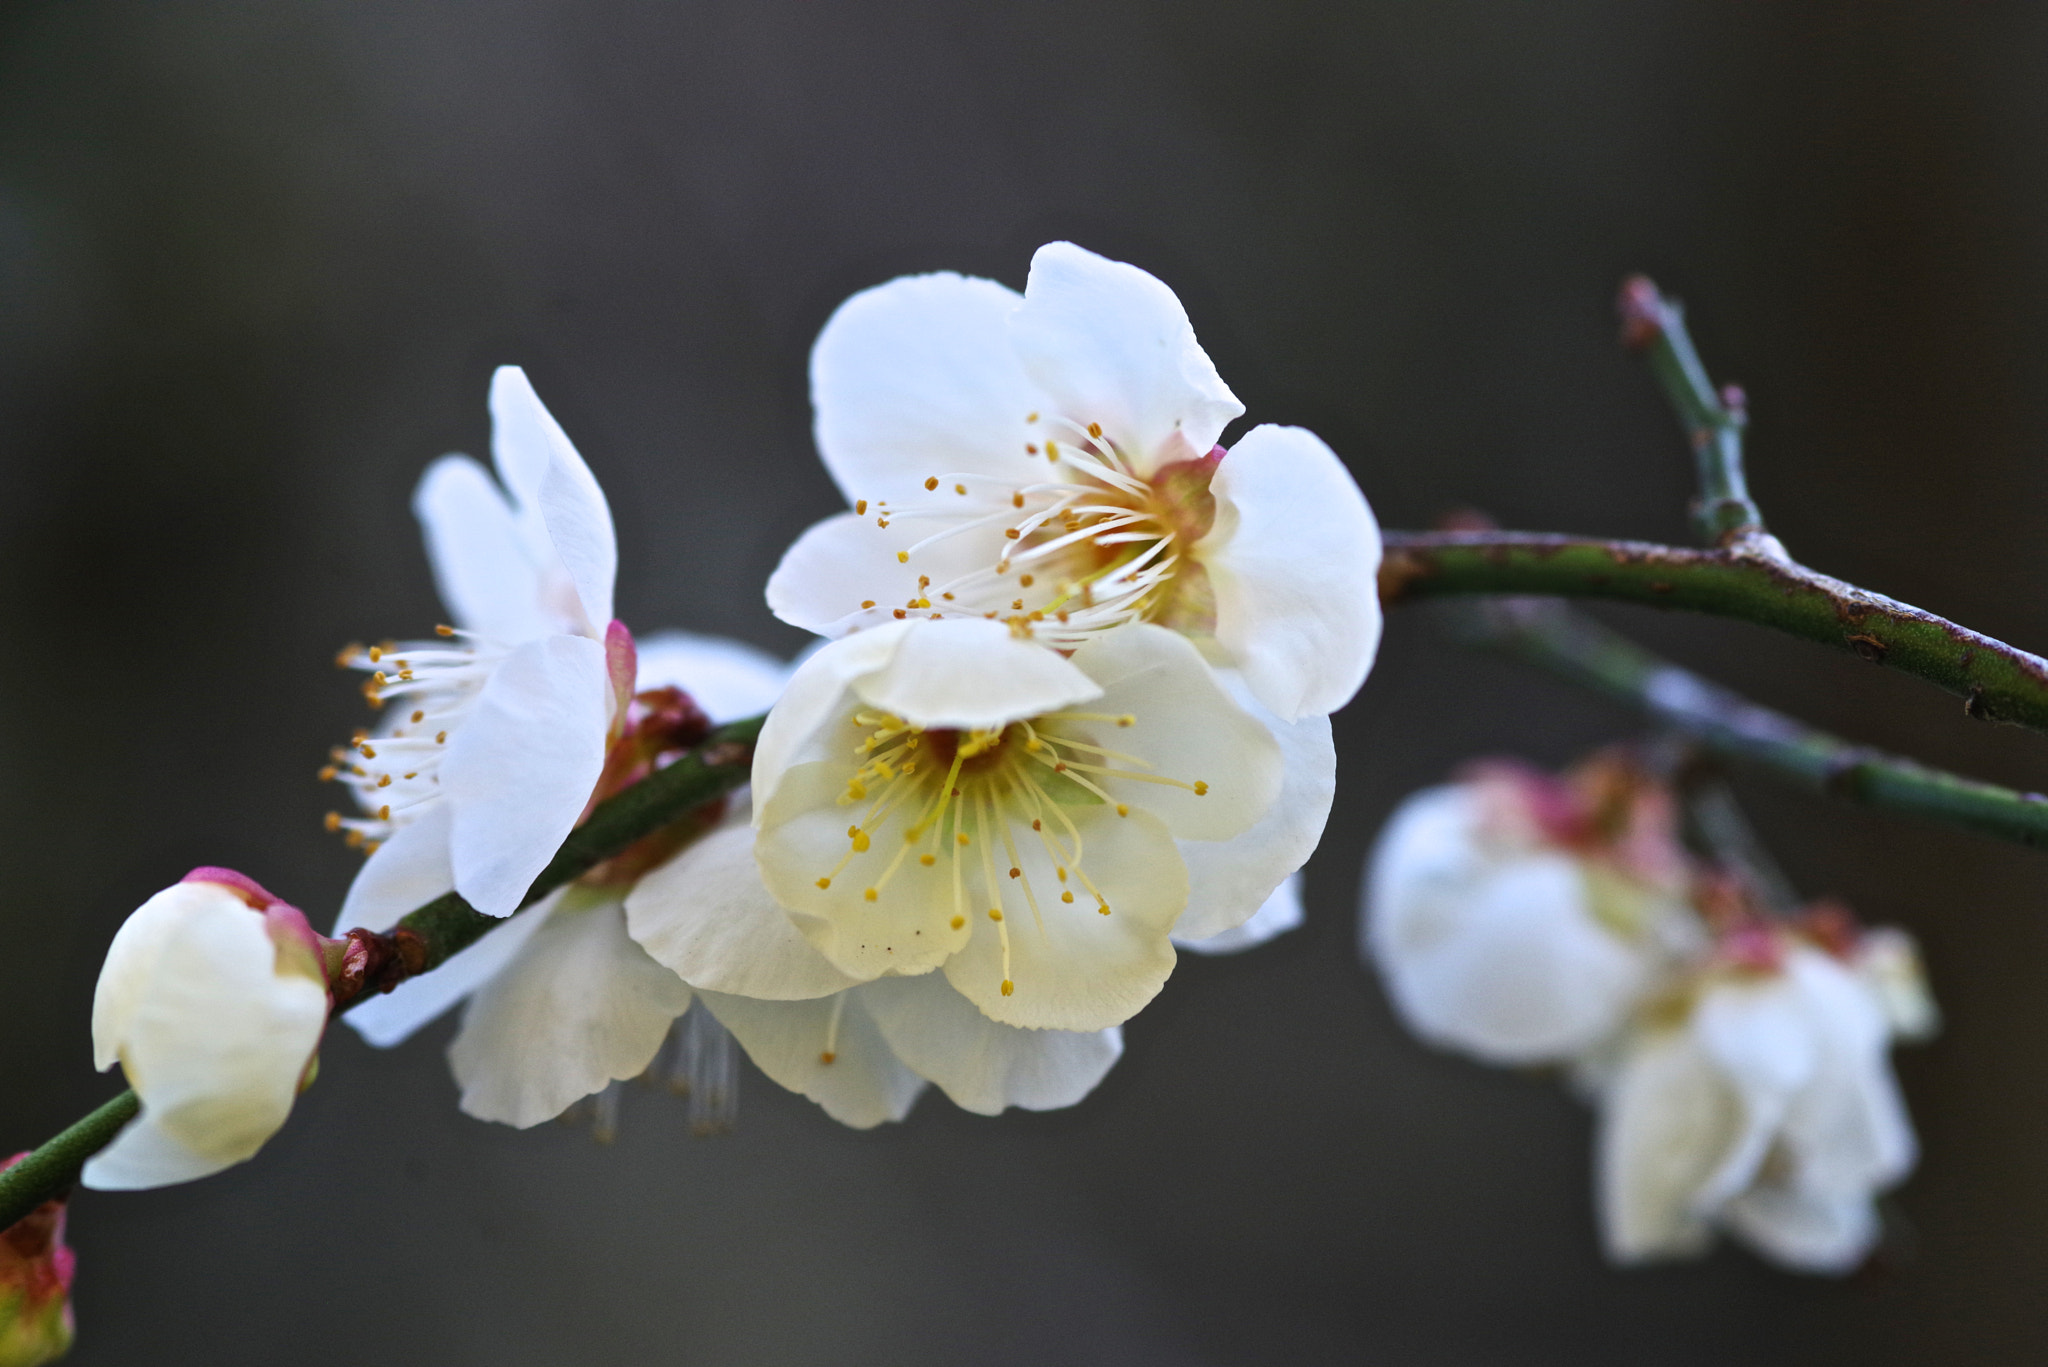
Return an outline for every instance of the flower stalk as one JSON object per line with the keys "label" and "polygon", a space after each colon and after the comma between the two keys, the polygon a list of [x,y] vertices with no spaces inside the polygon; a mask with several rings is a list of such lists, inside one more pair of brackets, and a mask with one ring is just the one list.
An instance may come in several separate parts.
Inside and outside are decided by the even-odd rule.
{"label": "flower stalk", "polygon": [[[716,729],[699,746],[656,773],[600,804],[568,838],[532,885],[521,905],[529,905],[642,839],[717,799],[747,779],[762,718],[749,718]],[[337,1013],[416,974],[430,971],[503,921],[479,913],[452,892],[426,904],[404,917],[392,931],[376,936],[358,931],[352,939],[361,949],[348,960],[335,987]],[[134,1092],[125,1090],[0,1173],[0,1228],[7,1227],[74,1184],[85,1161],[107,1145],[137,1113],[140,1104]]]}

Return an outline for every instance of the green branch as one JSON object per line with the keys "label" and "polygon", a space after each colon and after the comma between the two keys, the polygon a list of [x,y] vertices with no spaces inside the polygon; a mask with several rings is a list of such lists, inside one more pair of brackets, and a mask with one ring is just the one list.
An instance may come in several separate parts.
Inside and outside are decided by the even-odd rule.
{"label": "green branch", "polygon": [[[719,728],[691,752],[599,805],[569,837],[520,903],[526,907],[745,782],[763,718],[752,718]],[[358,937],[368,961],[346,997],[338,1000],[337,1013],[418,973],[430,971],[504,921],[477,912],[451,892],[407,914],[390,933]],[[115,1097],[0,1173],[0,1231],[9,1227],[49,1199],[63,1194],[74,1184],[87,1158],[107,1145],[140,1108],[132,1089]]]}
{"label": "green branch", "polygon": [[1721,550],[1697,550],[1653,544],[1506,532],[1393,533],[1388,533],[1380,581],[1382,600],[1388,604],[1433,595],[1503,594],[1599,598],[1738,619],[1845,651],[1925,680],[1963,698],[1967,715],[2048,731],[2048,661],[1940,617],[1807,569],[1784,557],[1741,545]]}
{"label": "green branch", "polygon": [[1918,817],[2031,847],[2048,847],[2048,797],[1972,780],[1842,739],[1755,704],[1648,651],[1597,621],[1550,600],[1502,599],[1479,605],[1460,618],[1460,633],[1466,640],[1528,660],[1631,706],[1680,731],[1707,749],[1817,791],[1875,808]]}

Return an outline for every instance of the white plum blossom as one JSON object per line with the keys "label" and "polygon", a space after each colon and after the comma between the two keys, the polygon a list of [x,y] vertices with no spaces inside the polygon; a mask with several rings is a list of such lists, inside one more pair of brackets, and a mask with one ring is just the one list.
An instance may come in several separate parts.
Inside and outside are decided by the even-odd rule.
{"label": "white plum blossom", "polygon": [[1172,290],[1142,270],[1056,241],[1035,253],[1023,296],[993,281],[943,273],[901,278],[849,298],[822,330],[810,363],[818,451],[853,511],[816,524],[790,549],[768,585],[769,606],[788,622],[830,636],[906,618],[994,618],[1026,624],[1047,644],[1070,650],[1113,626],[1148,620],[1188,634],[1215,663],[1235,665],[1265,708],[1286,722],[1338,709],[1354,694],[1370,669],[1380,634],[1378,527],[1364,497],[1331,449],[1300,427],[1257,426],[1227,451],[1216,443],[1244,408],[1218,376]]}
{"label": "white plum blossom", "polygon": [[1406,800],[1389,820],[1368,862],[1360,947],[1379,968],[1393,1003],[1408,1026],[1426,1040],[1498,1064],[1566,1063],[1616,1034],[1680,954],[1702,937],[1686,899],[1686,873],[1666,793],[1618,761],[1602,758],[1561,779],[1502,764],[1479,770],[1467,781],[1421,791]]}
{"label": "white plum blossom", "polygon": [[763,884],[822,958],[850,982],[942,972],[950,985],[995,1023],[1085,1033],[1122,1023],[1157,993],[1174,965],[1173,934],[1205,939],[1244,924],[1309,856],[1328,813],[1334,762],[1326,716],[1312,715],[1290,725],[1248,711],[1183,636],[1149,623],[1088,637],[1066,658],[1000,623],[971,619],[895,623],[828,644],[798,670],[759,738],[753,773],[755,852]]}
{"label": "white plum blossom", "polygon": [[85,1186],[108,1190],[142,1189],[195,1180],[248,1159],[282,1126],[311,1068],[331,1006],[319,939],[299,912],[230,869],[201,868],[150,898],[124,922],[109,948],[96,989],[92,1023],[96,1067],[104,1071],[118,1062],[141,1102],[140,1112],[106,1148],[86,1162],[82,1177]]}
{"label": "white plum blossom", "polygon": [[[693,1006],[689,985],[642,951],[628,932],[624,905],[637,875],[673,848],[657,844],[650,858],[619,859],[515,915],[434,971],[360,1003],[344,1018],[374,1045],[394,1045],[456,1004],[468,1003],[449,1053],[465,1113],[524,1128],[554,1117],[580,1099],[648,1069],[677,1019]],[[618,773],[621,754],[653,760],[675,735],[662,729],[681,689],[717,723],[765,711],[781,690],[788,668],[763,652],[733,641],[674,632],[649,637],[638,649],[638,689],[606,773],[628,783],[637,771]],[[445,842],[422,842],[392,915],[449,890],[454,878]],[[364,866],[367,879],[384,852]]]}
{"label": "white plum blossom", "polygon": [[436,639],[346,649],[340,663],[371,672],[364,691],[387,713],[384,723],[338,751],[323,775],[349,785],[364,812],[360,817],[331,814],[328,823],[374,851],[344,910],[344,923],[382,930],[425,898],[415,895],[423,878],[451,869],[454,889],[485,915],[509,916],[587,807],[624,716],[634,683],[633,638],[611,615],[617,546],[603,491],[518,367],[507,366],[495,373],[490,393],[496,478],[467,456],[447,455],[428,468],[414,499],[441,596],[455,623],[438,628]]}
{"label": "white plum blossom", "polygon": [[1636,1031],[1601,1089],[1597,1203],[1606,1247],[1617,1262],[1638,1262],[1699,1254],[1721,1229],[1784,1267],[1840,1275],[1861,1264],[1881,1234],[1873,1198],[1908,1175],[1917,1147],[1886,1053],[1894,1033],[1881,992],[1836,955],[1784,928],[1746,930],[1743,953],[1720,956],[1679,998]]}
{"label": "white plum blossom", "polygon": [[835,968],[803,935],[765,889],[754,856],[754,831],[738,818],[642,878],[625,900],[630,931],[648,953],[694,987],[699,1006],[710,1011],[770,1079],[815,1101],[837,1121],[860,1128],[903,1119],[929,1082],[966,1110],[993,1115],[1010,1106],[1044,1110],[1075,1104],[1096,1086],[1122,1052],[1121,1030],[1114,1026],[1091,1032],[1022,1029],[989,1020],[940,974],[860,982]]}

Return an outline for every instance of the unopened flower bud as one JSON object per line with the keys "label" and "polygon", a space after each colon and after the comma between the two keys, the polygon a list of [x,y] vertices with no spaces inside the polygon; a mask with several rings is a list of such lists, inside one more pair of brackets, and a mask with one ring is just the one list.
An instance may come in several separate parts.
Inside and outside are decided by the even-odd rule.
{"label": "unopened flower bud", "polygon": [[[32,1367],[56,1360],[70,1348],[74,1335],[74,1321],[69,1296],[77,1256],[64,1242],[65,1200],[49,1200],[0,1234],[0,1367]],[[11,1167],[28,1155],[22,1152],[0,1166]]]}
{"label": "unopened flower bud", "polygon": [[83,1184],[100,1189],[143,1189],[204,1177],[251,1157],[283,1123],[312,1063],[330,1007],[319,940],[299,912],[232,869],[202,868],[144,902],[115,935],[98,981],[93,1014],[95,1060],[103,1071],[118,1061],[142,1103],[140,1114],[83,1170]]}

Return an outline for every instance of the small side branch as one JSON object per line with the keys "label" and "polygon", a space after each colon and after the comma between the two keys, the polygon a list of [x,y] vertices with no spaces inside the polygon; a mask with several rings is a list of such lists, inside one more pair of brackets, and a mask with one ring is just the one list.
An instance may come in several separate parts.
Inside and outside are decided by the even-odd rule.
{"label": "small side branch", "polygon": [[2048,797],[1965,778],[1835,736],[1758,705],[1657,656],[1600,623],[1557,602],[1537,599],[1503,599],[1480,605],[1460,617],[1460,635],[1469,641],[1528,660],[1631,706],[1680,731],[1708,749],[1825,794],[2032,847],[2048,847]]}
{"label": "small side branch", "polygon": [[1380,580],[1382,602],[1390,604],[1433,595],[1505,594],[1600,598],[1738,619],[1829,646],[1921,678],[1962,698],[1967,715],[2048,732],[2048,660],[1924,611],[1811,570],[1783,556],[1769,539],[1721,550],[1698,550],[1654,544],[1491,531],[1426,533],[1389,532]]}

